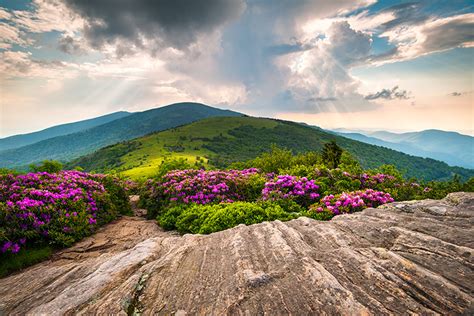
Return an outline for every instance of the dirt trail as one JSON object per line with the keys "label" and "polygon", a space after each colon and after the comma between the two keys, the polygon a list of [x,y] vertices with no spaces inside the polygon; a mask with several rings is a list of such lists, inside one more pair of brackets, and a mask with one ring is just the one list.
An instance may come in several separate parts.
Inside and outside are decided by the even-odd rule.
{"label": "dirt trail", "polygon": [[339,216],[328,222],[319,222],[304,217],[287,222],[274,221],[248,226],[243,225],[210,235],[180,235],[162,231],[154,222],[137,217],[124,217],[100,229],[97,233],[72,247],[58,253],[52,259],[0,280],[0,315],[61,315],[65,314],[128,315],[136,314],[151,315],[288,315],[373,315],[418,314],[424,315],[474,313],[474,193],[455,193],[440,201],[425,200],[393,203],[377,209],[367,209],[359,213]]}

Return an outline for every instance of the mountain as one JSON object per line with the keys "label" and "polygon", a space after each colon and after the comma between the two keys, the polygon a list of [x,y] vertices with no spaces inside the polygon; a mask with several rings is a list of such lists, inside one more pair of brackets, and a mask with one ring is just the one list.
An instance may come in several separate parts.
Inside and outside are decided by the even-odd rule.
{"label": "mountain", "polygon": [[0,139],[0,151],[17,148],[39,142],[46,139],[70,134],[78,132],[104,124],[117,119],[124,118],[132,113],[121,111],[94,118],[71,123],[54,126],[40,131],[24,134],[16,135]]}
{"label": "mountain", "polygon": [[152,176],[165,158],[174,158],[183,157],[192,162],[198,160],[203,161],[212,166],[222,167],[236,161],[242,161],[250,159],[269,149],[272,143],[287,148],[296,152],[315,151],[320,151],[324,144],[334,139],[338,144],[356,157],[365,168],[374,168],[384,164],[392,164],[404,172],[406,176],[429,180],[450,178],[455,173],[460,174],[464,179],[474,175],[474,170],[468,170],[457,167],[450,167],[445,163],[431,159],[415,157],[389,149],[356,141],[321,130],[292,122],[271,119],[248,117],[223,117],[205,119],[183,126],[149,135],[103,148],[93,153],[77,159],[69,163],[69,167],[80,166],[89,171],[96,171],[101,172],[115,170],[121,172],[126,176],[137,179]]}
{"label": "mountain", "polygon": [[474,169],[474,137],[464,135],[454,132],[450,132],[438,130],[427,130],[419,132],[401,133],[393,133],[385,131],[368,132],[358,131],[352,134],[346,130],[343,132],[336,130],[339,134],[352,139],[389,148],[409,154],[443,161],[451,165],[464,167]]}
{"label": "mountain", "polygon": [[190,123],[197,120],[209,117],[218,116],[242,116],[243,114],[227,110],[219,109],[197,103],[179,103],[141,112],[133,113],[125,117],[85,130],[71,134],[56,137],[48,139],[29,145],[18,148],[0,152],[0,167],[5,167],[12,168],[25,166],[32,163],[47,159],[51,159],[65,161],[90,153],[102,147],[138,137],[154,132],[163,130]]}

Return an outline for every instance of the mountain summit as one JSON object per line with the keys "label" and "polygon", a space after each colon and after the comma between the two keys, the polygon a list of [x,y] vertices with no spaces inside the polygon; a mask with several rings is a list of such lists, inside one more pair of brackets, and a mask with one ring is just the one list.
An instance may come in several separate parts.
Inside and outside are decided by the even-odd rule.
{"label": "mountain summit", "polygon": [[45,159],[68,160],[90,153],[102,147],[138,137],[154,132],[160,131],[190,123],[205,118],[219,116],[242,116],[243,114],[228,110],[224,110],[197,103],[186,102],[173,104],[141,112],[137,112],[115,120],[87,129],[74,133],[46,139],[33,144],[10,150],[0,152],[0,167],[19,167]]}

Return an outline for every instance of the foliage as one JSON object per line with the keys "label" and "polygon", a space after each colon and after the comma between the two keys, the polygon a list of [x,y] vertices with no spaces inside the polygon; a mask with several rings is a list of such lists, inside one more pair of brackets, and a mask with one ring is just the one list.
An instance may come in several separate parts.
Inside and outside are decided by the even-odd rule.
{"label": "foliage", "polygon": [[211,205],[203,205],[193,204],[186,207],[178,206],[171,208],[166,212],[158,217],[158,222],[167,229],[172,229],[176,228],[180,233],[197,233],[206,234],[219,231],[233,227],[240,224],[250,225],[265,221],[280,220],[288,220],[297,217],[297,214],[285,212],[283,208],[276,203],[235,202],[233,203],[223,203]]}
{"label": "foliage", "polygon": [[40,164],[31,164],[29,167],[32,172],[41,172],[56,173],[62,170],[63,170],[63,165],[59,161],[49,160],[45,160]]}
{"label": "foliage", "polygon": [[[154,132],[175,128],[205,118],[219,116],[242,116],[242,114],[227,110],[223,110],[196,103],[187,102],[174,104],[146,111],[134,113],[122,118],[72,133],[46,139],[18,148],[3,151],[0,157],[0,166],[18,167],[46,159],[53,159],[63,161],[69,161],[96,151],[101,148],[114,144],[119,144]],[[87,161],[96,167],[90,169],[80,162],[68,164],[66,168],[71,169],[79,165],[89,171],[110,171],[102,169],[98,160],[92,159]],[[101,158],[113,164],[120,164],[122,159],[101,154]],[[117,150],[117,154],[124,153],[124,150]]]}
{"label": "foliage", "polygon": [[317,213],[322,213],[326,215],[328,211],[333,213],[335,215],[360,211],[367,207],[376,207],[394,201],[394,200],[389,193],[368,189],[364,191],[358,191],[336,195],[331,194],[326,196],[318,203],[311,206],[310,211]]}
{"label": "foliage", "polygon": [[[279,169],[288,169],[298,165],[305,166],[323,164],[320,153],[324,145],[333,140],[344,150],[338,167],[353,174],[361,173],[361,168],[376,168],[384,164],[394,165],[403,175],[405,179],[414,177],[420,180],[449,180],[455,174],[459,174],[463,181],[474,175],[474,171],[456,167],[450,167],[446,164],[438,161],[411,156],[389,149],[355,141],[314,128],[295,123],[268,119],[245,117],[225,117],[205,119],[191,124],[149,135],[124,143],[113,145],[76,160],[70,166],[82,166],[85,170],[105,172],[116,170],[131,178],[136,179],[154,176],[162,161],[166,159],[185,158],[192,164],[200,157],[204,159],[203,166],[208,167],[242,169],[257,167],[265,173],[272,172],[281,174]],[[174,147],[181,148],[179,152],[167,150]],[[299,153],[307,156],[297,157]],[[354,159],[360,162],[355,164]]]}
{"label": "foliage", "polygon": [[[148,181],[142,194],[144,207],[148,208],[151,218],[157,217],[160,224],[167,229],[177,229],[188,232],[207,232],[207,229],[202,229],[203,221],[210,214],[200,215],[200,211],[216,210],[212,208],[195,208],[194,205],[217,205],[243,201],[256,203],[261,206],[267,203],[295,216],[305,215],[319,220],[328,220],[338,214],[358,211],[368,207],[374,207],[395,200],[407,200],[429,198],[441,198],[454,191],[474,191],[474,178],[464,183],[457,176],[446,182],[427,182],[404,179],[399,171],[394,166],[384,165],[372,170],[363,170],[356,160],[347,152],[342,153],[338,168],[331,169],[324,165],[315,153],[295,154],[273,146],[271,155],[265,153],[251,161],[267,171],[276,169],[272,164],[278,165],[279,173],[266,173],[255,168],[240,170],[216,171],[192,170],[173,171],[164,176],[161,181]],[[229,219],[224,219],[229,223],[235,223]]]}
{"label": "foliage", "polygon": [[68,246],[93,232],[97,227],[114,219],[120,214],[130,214],[128,196],[123,188],[120,180],[104,175],[94,175],[76,171],[62,171],[55,174],[43,172],[15,176],[9,175],[0,176],[0,249],[2,253],[18,253],[22,248],[44,244],[50,244],[56,246]]}
{"label": "foliage", "polygon": [[305,177],[299,177],[288,175],[278,175],[276,178],[265,183],[265,187],[262,191],[262,200],[270,200],[291,199],[303,206],[308,206],[321,196],[318,192],[319,187],[313,180],[309,180]]}
{"label": "foliage", "polygon": [[204,166],[197,164],[199,163],[191,164],[187,159],[183,158],[173,158],[169,159],[169,158],[161,162],[161,163],[158,169],[156,176],[157,179],[161,180],[168,172],[176,170],[195,169],[200,169]]}
{"label": "foliage", "polygon": [[343,151],[337,144],[334,140],[330,142],[325,144],[322,151],[322,160],[325,165],[329,167],[327,168],[333,169],[337,168],[341,160],[341,156]]}
{"label": "foliage", "polygon": [[53,254],[53,248],[49,246],[39,246],[35,247],[32,247],[28,249],[22,249],[17,253],[13,253],[9,252],[5,253],[0,253],[0,278],[5,276],[11,273],[48,259]]}

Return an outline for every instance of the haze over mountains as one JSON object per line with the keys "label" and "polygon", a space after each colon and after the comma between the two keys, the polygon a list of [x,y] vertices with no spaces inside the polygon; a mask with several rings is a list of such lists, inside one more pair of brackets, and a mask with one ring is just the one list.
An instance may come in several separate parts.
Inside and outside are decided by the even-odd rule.
{"label": "haze over mountains", "polygon": [[457,166],[474,169],[474,137],[469,136],[458,133],[438,130],[426,130],[418,132],[399,133],[395,133],[384,131],[362,131],[358,130],[354,131],[343,129],[337,129],[333,131],[345,137],[363,142],[396,150],[412,155],[431,158],[445,162],[452,166]]}

